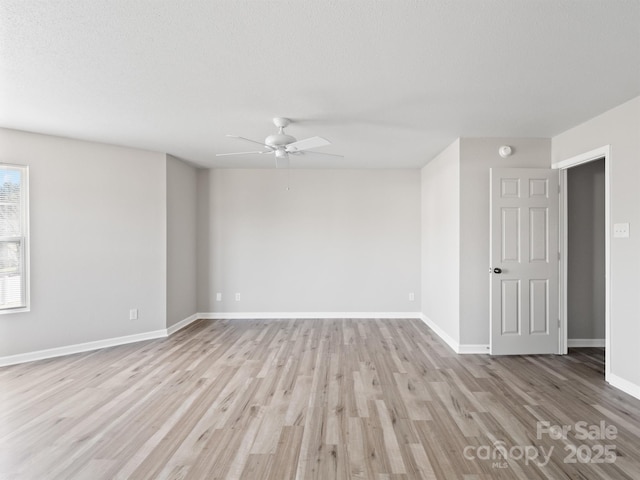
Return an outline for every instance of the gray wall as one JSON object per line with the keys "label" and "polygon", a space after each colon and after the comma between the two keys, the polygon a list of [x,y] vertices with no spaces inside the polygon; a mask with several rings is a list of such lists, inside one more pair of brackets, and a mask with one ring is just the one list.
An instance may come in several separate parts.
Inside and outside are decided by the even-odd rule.
{"label": "gray wall", "polygon": [[[196,293],[197,311],[200,313],[210,312],[214,307],[215,303],[215,291],[212,290],[212,277],[215,269],[215,265],[211,263],[213,245],[211,243],[211,224],[210,220],[211,212],[211,170],[201,169],[197,171],[196,182],[196,194],[197,198],[196,219],[197,228],[196,233],[196,253],[197,257],[196,274],[196,284],[197,288]],[[210,297],[213,293],[214,297]]]}
{"label": "gray wall", "polygon": [[630,238],[611,238],[610,266],[611,270],[610,312],[611,373],[621,380],[632,383],[640,392],[640,350],[637,345],[640,338],[640,305],[638,301],[640,290],[640,259],[640,190],[638,186],[640,179],[640,96],[625,103],[553,138],[552,143],[552,158],[555,163],[610,144],[610,204],[611,212],[609,229],[615,223],[630,223]]}
{"label": "gray wall", "polygon": [[605,339],[605,170],[604,159],[587,163],[568,169],[567,173],[568,219],[568,284],[567,295],[568,339]]}
{"label": "gray wall", "polygon": [[[166,314],[166,203],[165,194],[166,182],[165,155],[161,154],[17,131],[0,129],[0,162],[30,165],[31,298],[31,312],[0,315],[0,356],[4,356],[164,329]],[[139,320],[128,320],[131,308],[139,308]]]}
{"label": "gray wall", "polygon": [[197,292],[196,279],[196,266],[197,262],[196,251],[196,220],[197,198],[196,185],[197,169],[174,157],[167,155],[167,282],[166,290],[167,300],[167,328],[197,313],[196,296]]}
{"label": "gray wall", "polygon": [[[489,343],[490,316],[489,307],[490,279],[488,273],[489,267],[490,233],[489,168],[551,168],[551,139],[535,138],[462,138],[460,142],[460,316],[460,344],[484,345]],[[499,157],[498,150],[501,145],[511,145],[514,153],[506,158]]]}
{"label": "gray wall", "polygon": [[[418,312],[420,305],[420,174],[418,170],[229,170],[219,169],[200,173],[198,181],[199,197],[198,221],[199,265],[198,278],[199,290],[198,307],[200,312]],[[222,302],[215,302],[216,292],[222,293]],[[409,302],[409,292],[415,292],[415,301]],[[241,301],[235,301],[235,293],[241,293]]]}
{"label": "gray wall", "polygon": [[[489,239],[490,235],[489,216],[489,173],[491,167],[551,168],[551,139],[531,138],[460,138],[422,169],[422,279],[423,301],[422,312],[441,328],[455,341],[463,345],[485,345],[489,343]],[[513,155],[506,158],[499,157],[498,150],[501,145],[510,145],[513,149]]]}
{"label": "gray wall", "polygon": [[460,143],[457,139],[437,157],[429,162],[421,171],[421,223],[422,233],[421,237],[422,257],[421,265],[422,285],[422,313],[445,332],[455,342],[459,342],[460,237]]}

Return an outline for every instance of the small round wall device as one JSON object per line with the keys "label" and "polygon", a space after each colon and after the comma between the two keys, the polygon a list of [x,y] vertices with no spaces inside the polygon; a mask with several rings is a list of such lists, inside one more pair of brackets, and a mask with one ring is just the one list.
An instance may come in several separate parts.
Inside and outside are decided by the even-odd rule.
{"label": "small round wall device", "polygon": [[511,147],[507,145],[504,145],[500,147],[498,151],[500,156],[504,158],[505,158],[511,155],[512,153],[512,147]]}

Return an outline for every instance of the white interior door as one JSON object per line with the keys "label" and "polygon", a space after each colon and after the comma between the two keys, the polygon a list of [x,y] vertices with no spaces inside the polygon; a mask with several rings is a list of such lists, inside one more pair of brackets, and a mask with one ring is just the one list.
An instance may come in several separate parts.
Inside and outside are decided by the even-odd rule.
{"label": "white interior door", "polygon": [[558,223],[558,172],[550,169],[495,168],[491,170],[490,259],[490,319],[491,324],[490,347],[491,354],[497,355],[520,354],[542,354],[559,353],[558,268],[559,264]]}

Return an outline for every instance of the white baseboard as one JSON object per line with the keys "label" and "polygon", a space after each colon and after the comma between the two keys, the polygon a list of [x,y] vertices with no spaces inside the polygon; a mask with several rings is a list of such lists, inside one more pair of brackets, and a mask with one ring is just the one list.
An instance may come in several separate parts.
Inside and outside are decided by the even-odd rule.
{"label": "white baseboard", "polygon": [[199,318],[197,313],[189,317],[166,329],[162,329],[153,331],[89,342],[41,350],[13,355],[0,357],[0,367],[46,359],[78,353],[143,341],[164,338],[172,334],[185,327]]}
{"label": "white baseboard", "polygon": [[470,345],[460,344],[454,340],[443,330],[420,312],[211,312],[209,313],[197,313],[186,318],[166,329],[101,340],[8,356],[0,357],[0,367],[67,355],[132,343],[142,341],[163,338],[171,335],[199,319],[314,319],[318,318],[347,319],[420,319],[430,328],[458,354],[488,354],[488,345]]}
{"label": "white baseboard", "polygon": [[420,319],[422,315],[418,312],[210,312],[208,313],[198,313],[198,318],[219,320],[224,319],[321,319],[325,318],[336,319]]}
{"label": "white baseboard", "polygon": [[462,354],[485,354],[485,355],[490,353],[490,348],[488,344],[460,344],[459,349],[457,353]]}
{"label": "white baseboard", "polygon": [[459,343],[450,336],[440,327],[431,320],[430,318],[423,314],[420,314],[420,319],[444,341],[448,345],[454,350],[454,352],[458,353],[460,347]]}
{"label": "white baseboard", "polygon": [[0,357],[0,367],[40,360],[105,348],[142,341],[163,338],[171,335],[198,319],[282,319],[301,318],[346,318],[379,319],[392,318],[398,319],[407,318],[420,318],[421,313],[413,312],[278,312],[274,313],[256,312],[234,312],[232,313],[196,313],[165,329],[77,344],[36,351],[13,355]]}
{"label": "white baseboard", "polygon": [[420,319],[431,329],[446,343],[453,349],[456,354],[489,354],[489,345],[483,344],[461,344],[455,340],[429,318],[425,314],[420,314]]}
{"label": "white baseboard", "polygon": [[594,347],[605,348],[605,339],[568,339],[567,344],[568,348],[577,348]]}
{"label": "white baseboard", "polygon": [[607,381],[611,385],[636,398],[640,400],[640,385],[635,384],[614,374],[609,373],[607,377]]}
{"label": "white baseboard", "polygon": [[166,329],[167,333],[167,337],[173,334],[179,330],[187,326],[200,318],[198,314],[194,314],[173,325]]}
{"label": "white baseboard", "polygon": [[154,331],[107,339],[71,345],[36,351],[13,355],[0,357],[0,366],[5,366],[35,361],[73,354],[137,342],[167,337],[167,333],[166,329],[162,329]]}

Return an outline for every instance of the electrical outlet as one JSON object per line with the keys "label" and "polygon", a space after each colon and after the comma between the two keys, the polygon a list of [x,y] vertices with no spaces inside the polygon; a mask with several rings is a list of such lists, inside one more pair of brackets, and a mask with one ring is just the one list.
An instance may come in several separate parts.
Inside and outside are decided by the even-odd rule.
{"label": "electrical outlet", "polygon": [[235,299],[236,301],[240,301],[241,299],[241,295],[240,293],[236,293],[235,295]]}
{"label": "electrical outlet", "polygon": [[216,292],[216,301],[220,302],[221,300],[222,302],[222,295],[219,291],[217,294]]}
{"label": "electrical outlet", "polygon": [[410,292],[409,295],[409,301],[415,301],[415,296],[414,292]]}
{"label": "electrical outlet", "polygon": [[138,309],[130,309],[129,314],[129,319],[132,320],[137,320],[138,318]]}
{"label": "electrical outlet", "polygon": [[614,238],[627,238],[630,236],[629,231],[629,223],[617,223],[613,225],[613,234]]}

